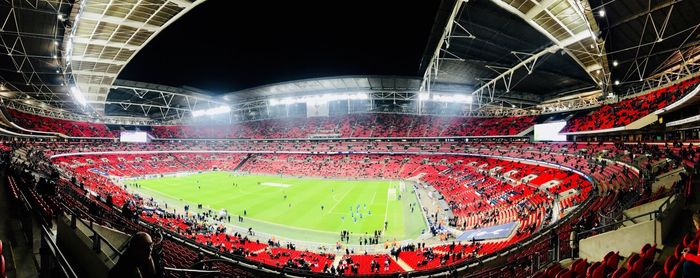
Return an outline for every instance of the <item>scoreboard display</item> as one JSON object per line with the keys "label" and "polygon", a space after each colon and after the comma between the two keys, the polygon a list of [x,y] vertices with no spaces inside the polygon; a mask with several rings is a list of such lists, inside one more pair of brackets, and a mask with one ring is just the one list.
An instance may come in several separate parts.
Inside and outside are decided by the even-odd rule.
{"label": "scoreboard display", "polygon": [[120,142],[139,143],[146,143],[150,142],[150,138],[147,132],[139,131],[122,131],[120,135]]}

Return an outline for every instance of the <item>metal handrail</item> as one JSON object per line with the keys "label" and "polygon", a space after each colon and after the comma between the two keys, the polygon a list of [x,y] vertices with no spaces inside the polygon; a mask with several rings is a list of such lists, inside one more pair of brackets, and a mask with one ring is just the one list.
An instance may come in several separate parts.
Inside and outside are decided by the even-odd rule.
{"label": "metal handrail", "polygon": [[[55,241],[51,236],[51,232],[46,227],[50,227],[50,223],[48,223],[44,217],[39,217],[40,223],[39,227],[41,233],[42,241],[47,243],[48,250],[53,254],[57,261],[59,266],[65,277],[71,278],[78,277],[57,245]],[[23,191],[18,186],[18,191],[20,198],[20,200],[27,210],[31,212],[38,213],[31,204],[31,202],[26,196]],[[16,185],[16,181],[12,175],[8,175],[8,182]]]}
{"label": "metal handrail", "polygon": [[77,220],[89,229],[94,234],[90,237],[94,243],[94,248],[98,250],[101,244],[98,242],[105,242],[109,248],[113,251],[115,255],[114,257],[118,256],[121,257],[123,253],[95,230],[94,230],[92,226],[94,222],[92,218],[88,224],[82,218],[78,217],[74,211],[65,204],[62,203],[62,205],[66,211],[71,217],[71,227],[75,229],[75,221]]}
{"label": "metal handrail", "polygon": [[41,226],[42,237],[47,244],[48,248],[53,255],[56,259],[61,270],[65,277],[71,278],[75,277],[76,278],[78,277],[74,270],[72,268],[70,264],[65,257],[58,247],[56,243],[52,237],[49,231],[43,226]]}
{"label": "metal handrail", "polygon": [[163,267],[166,271],[175,272],[191,273],[198,274],[219,274],[222,272],[219,270],[207,270],[187,269],[183,269],[167,267]]}
{"label": "metal handrail", "polygon": [[577,233],[577,238],[583,238],[583,235],[600,231],[613,226],[620,225],[628,221],[635,223],[634,220],[644,217],[649,216],[649,220],[658,219],[664,212],[666,206],[670,205],[671,200],[676,198],[677,194],[675,194],[668,197],[656,210],[648,212],[632,217],[627,217],[615,222],[598,227],[588,230]]}

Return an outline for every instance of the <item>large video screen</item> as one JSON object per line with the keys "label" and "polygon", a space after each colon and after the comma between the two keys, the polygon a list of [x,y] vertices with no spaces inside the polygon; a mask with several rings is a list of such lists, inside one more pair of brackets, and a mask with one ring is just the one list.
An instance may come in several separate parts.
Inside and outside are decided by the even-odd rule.
{"label": "large video screen", "polygon": [[565,120],[560,122],[555,122],[542,124],[538,124],[534,126],[534,141],[566,141],[566,136],[558,133],[563,129],[566,124]]}
{"label": "large video screen", "polygon": [[148,132],[136,131],[122,131],[120,135],[120,141],[122,142],[141,143],[145,143],[149,142]]}

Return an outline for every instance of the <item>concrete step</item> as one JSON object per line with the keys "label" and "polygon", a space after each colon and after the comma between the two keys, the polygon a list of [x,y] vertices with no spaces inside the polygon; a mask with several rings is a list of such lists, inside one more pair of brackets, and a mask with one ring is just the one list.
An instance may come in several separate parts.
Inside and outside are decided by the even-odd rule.
{"label": "concrete step", "polygon": [[413,271],[413,268],[411,267],[405,262],[400,258],[399,257],[396,261],[398,265],[402,267],[405,271]]}

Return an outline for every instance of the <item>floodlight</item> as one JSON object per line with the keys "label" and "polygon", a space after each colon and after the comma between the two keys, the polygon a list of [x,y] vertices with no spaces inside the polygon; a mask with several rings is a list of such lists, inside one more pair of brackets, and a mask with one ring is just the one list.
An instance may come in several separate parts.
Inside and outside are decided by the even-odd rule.
{"label": "floodlight", "polygon": [[221,106],[219,107],[212,108],[201,110],[194,110],[190,113],[192,113],[192,117],[197,117],[205,115],[215,115],[220,114],[227,113],[231,111],[230,107],[226,106]]}
{"label": "floodlight", "polygon": [[429,100],[430,96],[429,93],[424,92],[420,92],[418,96],[419,100],[424,101]]}
{"label": "floodlight", "polygon": [[80,90],[77,86],[72,86],[70,90],[71,93],[78,103],[79,103],[84,106],[87,104],[87,100],[86,99]]}

